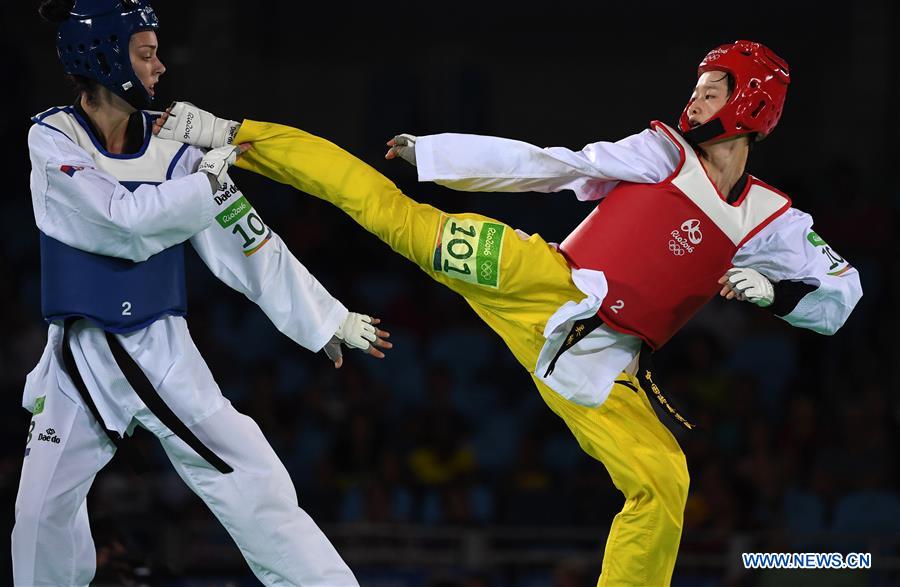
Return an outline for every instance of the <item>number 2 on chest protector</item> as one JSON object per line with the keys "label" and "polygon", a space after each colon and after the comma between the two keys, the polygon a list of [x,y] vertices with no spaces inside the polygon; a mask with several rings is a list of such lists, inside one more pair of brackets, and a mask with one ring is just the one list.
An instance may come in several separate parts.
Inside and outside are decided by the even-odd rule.
{"label": "number 2 on chest protector", "polygon": [[498,287],[499,281],[500,258],[502,251],[502,240],[505,225],[485,221],[465,220],[448,217],[443,217],[437,236],[433,264],[434,270],[446,273],[450,277],[489,287]]}

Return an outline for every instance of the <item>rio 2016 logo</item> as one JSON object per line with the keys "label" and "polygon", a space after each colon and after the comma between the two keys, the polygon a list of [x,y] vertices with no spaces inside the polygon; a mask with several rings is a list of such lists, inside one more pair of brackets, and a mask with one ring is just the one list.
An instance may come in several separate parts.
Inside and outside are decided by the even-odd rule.
{"label": "rio 2016 logo", "polygon": [[687,239],[677,230],[672,230],[670,234],[671,238],[668,242],[668,250],[678,257],[685,255],[685,253],[694,253],[694,246],[701,244],[703,234],[700,230],[700,221],[697,219],[688,219],[681,224],[680,229],[687,235]]}

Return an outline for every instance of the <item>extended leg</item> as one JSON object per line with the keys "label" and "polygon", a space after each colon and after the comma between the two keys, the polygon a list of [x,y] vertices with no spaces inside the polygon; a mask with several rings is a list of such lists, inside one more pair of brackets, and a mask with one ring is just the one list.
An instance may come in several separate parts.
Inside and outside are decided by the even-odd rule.
{"label": "extended leg", "polygon": [[430,276],[463,296],[473,307],[504,339],[522,364],[531,371],[534,365],[531,349],[542,344],[542,322],[565,301],[585,297],[571,284],[570,270],[564,258],[535,234],[523,241],[508,226],[487,217],[470,213],[448,214],[431,206],[413,201],[376,170],[329,141],[291,127],[245,120],[235,141],[253,143],[253,148],[238,160],[238,166],[290,185],[338,206],[364,228],[382,240],[398,253],[415,263]]}
{"label": "extended leg", "polygon": [[234,469],[231,473],[221,474],[176,436],[168,436],[160,439],[167,454],[180,476],[214,513],[235,541],[257,578],[266,586],[353,587],[359,585],[352,573],[324,534],[306,512],[299,507],[296,493],[290,476],[254,421],[238,412],[230,404],[190,428],[196,436]]}

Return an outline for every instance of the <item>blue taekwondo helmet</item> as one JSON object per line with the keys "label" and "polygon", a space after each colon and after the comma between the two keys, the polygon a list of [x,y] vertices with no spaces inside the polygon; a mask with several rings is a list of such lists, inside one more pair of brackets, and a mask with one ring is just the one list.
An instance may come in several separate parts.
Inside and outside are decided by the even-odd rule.
{"label": "blue taekwondo helmet", "polygon": [[154,100],[137,76],[131,64],[129,49],[129,42],[133,33],[146,30],[159,30],[159,24],[156,14],[146,0],[76,0],[68,19],[60,23],[57,36],[57,51],[66,73],[85,77],[97,81],[138,109],[148,108]]}

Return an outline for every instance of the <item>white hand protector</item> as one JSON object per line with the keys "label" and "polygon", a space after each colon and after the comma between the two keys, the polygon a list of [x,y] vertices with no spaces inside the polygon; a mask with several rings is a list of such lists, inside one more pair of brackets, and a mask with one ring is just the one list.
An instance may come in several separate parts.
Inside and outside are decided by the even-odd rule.
{"label": "white hand protector", "polygon": [[222,186],[229,167],[235,163],[237,156],[241,154],[241,148],[238,146],[225,146],[208,151],[198,166],[198,171],[206,173],[215,180],[219,190]]}
{"label": "white hand protector", "polygon": [[390,150],[403,159],[414,166],[416,166],[415,144],[418,137],[408,134],[401,134],[394,137],[393,140],[395,144]]}
{"label": "white hand protector", "polygon": [[232,144],[241,123],[219,118],[208,112],[203,110],[188,102],[173,102],[169,110],[169,115],[163,124],[158,135],[161,138],[174,140],[203,148],[217,148]]}
{"label": "white hand protector", "polygon": [[329,342],[324,346],[323,350],[328,358],[335,362],[342,355],[341,342],[352,348],[360,349],[365,351],[369,350],[377,338],[375,327],[372,323],[372,318],[366,315],[350,312]]}
{"label": "white hand protector", "polygon": [[728,282],[736,294],[737,299],[741,301],[749,301],[761,307],[766,307],[772,304],[774,300],[774,291],[772,283],[767,278],[757,271],[751,268],[732,268],[726,274],[728,277]]}

